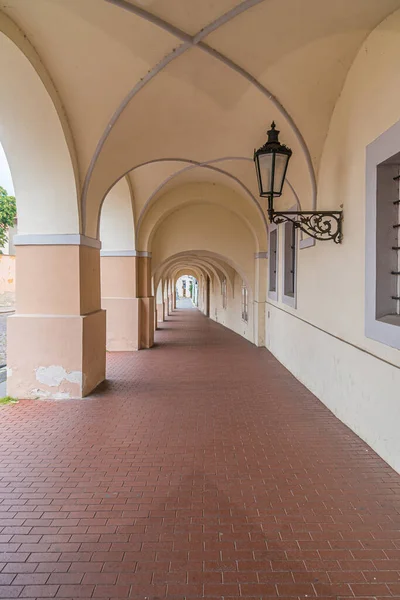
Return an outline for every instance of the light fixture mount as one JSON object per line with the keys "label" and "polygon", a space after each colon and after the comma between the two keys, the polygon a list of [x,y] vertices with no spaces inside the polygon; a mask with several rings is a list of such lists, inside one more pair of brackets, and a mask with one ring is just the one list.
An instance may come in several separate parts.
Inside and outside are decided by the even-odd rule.
{"label": "light fixture mount", "polygon": [[341,243],[343,235],[342,231],[343,211],[274,211],[274,197],[281,197],[289,161],[292,154],[292,150],[279,142],[279,133],[273,121],[271,128],[267,133],[268,139],[264,145],[254,152],[254,159],[260,196],[268,198],[268,215],[271,223],[279,224],[285,222],[289,222],[312,238],[322,241],[332,240],[336,243]]}

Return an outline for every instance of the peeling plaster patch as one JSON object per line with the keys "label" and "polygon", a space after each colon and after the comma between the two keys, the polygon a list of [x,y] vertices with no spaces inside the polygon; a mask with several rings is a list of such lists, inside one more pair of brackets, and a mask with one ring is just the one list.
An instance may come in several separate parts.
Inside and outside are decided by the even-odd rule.
{"label": "peeling plaster patch", "polygon": [[37,388],[30,391],[30,398],[40,400],[64,400],[71,399],[71,396],[69,392],[58,392],[53,395],[50,391],[42,390]]}
{"label": "peeling plaster patch", "polygon": [[38,367],[35,372],[36,374],[36,380],[45,385],[52,387],[58,387],[64,381],[77,384],[82,386],[82,371],[76,371],[68,372],[61,366],[52,365],[48,367]]}
{"label": "peeling plaster patch", "polygon": [[13,373],[13,372],[12,368],[8,367],[7,367],[6,371],[7,375],[7,379],[11,377]]}
{"label": "peeling plaster patch", "polygon": [[48,391],[41,390],[37,388],[38,389],[32,389],[30,392],[30,398],[37,399],[46,399],[50,397],[50,392]]}

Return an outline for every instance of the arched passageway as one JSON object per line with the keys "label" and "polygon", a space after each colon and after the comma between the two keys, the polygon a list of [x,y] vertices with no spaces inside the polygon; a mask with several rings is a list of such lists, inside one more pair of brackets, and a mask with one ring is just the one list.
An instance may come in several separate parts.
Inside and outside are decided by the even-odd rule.
{"label": "arched passageway", "polygon": [[[0,70],[6,92],[0,95],[0,138],[10,165],[18,207],[16,314],[8,319],[7,394],[23,401],[0,414],[7,424],[0,437],[6,475],[0,480],[0,598],[84,597],[259,598],[382,598],[399,595],[398,480],[373,451],[400,472],[400,84],[398,62],[400,47],[400,0],[7,0],[0,7]],[[273,122],[271,137],[280,132],[287,172],[281,187],[265,161],[261,171],[269,181],[269,197],[259,188],[252,157]],[[344,214],[342,243],[319,241],[307,234],[307,222],[326,229],[327,212],[341,210]],[[197,282],[194,307],[185,313],[177,303],[176,285],[183,275]]]}

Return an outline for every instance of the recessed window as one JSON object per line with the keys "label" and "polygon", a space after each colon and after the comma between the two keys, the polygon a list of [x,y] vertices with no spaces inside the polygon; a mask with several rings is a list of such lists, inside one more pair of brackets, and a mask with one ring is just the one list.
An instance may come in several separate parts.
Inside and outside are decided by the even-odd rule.
{"label": "recessed window", "polygon": [[227,305],[227,282],[226,278],[224,278],[221,285],[222,301],[222,305],[223,309],[226,309]]}
{"label": "recessed window", "polygon": [[269,260],[268,291],[268,295],[272,300],[277,300],[277,290],[278,268],[278,230],[276,226],[271,225],[269,233],[269,249],[268,256]]}
{"label": "recessed window", "polygon": [[295,308],[296,286],[297,251],[297,230],[291,222],[287,222],[282,225],[284,234],[283,245],[283,283],[282,298],[283,302]]}
{"label": "recessed window", "polygon": [[246,286],[244,282],[242,284],[242,320],[246,322],[247,324],[248,320],[248,291]]}
{"label": "recessed window", "polygon": [[366,336],[393,347],[400,349],[400,194],[399,190],[400,176],[400,121],[367,146],[366,161],[366,261],[365,330]]}
{"label": "recessed window", "polygon": [[399,190],[400,168],[400,153],[377,166],[377,214],[376,237],[376,275],[377,279],[376,290],[376,318],[393,324],[400,325],[400,265],[400,201]]}

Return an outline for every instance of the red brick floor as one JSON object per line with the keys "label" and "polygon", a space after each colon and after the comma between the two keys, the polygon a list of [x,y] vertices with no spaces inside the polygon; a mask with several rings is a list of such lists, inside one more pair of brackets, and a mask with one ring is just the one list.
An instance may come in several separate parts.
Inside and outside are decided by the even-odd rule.
{"label": "red brick floor", "polygon": [[400,478],[305,389],[264,349],[259,349],[194,311],[177,311],[157,334],[157,347],[147,352],[109,354],[109,387],[95,396],[81,401],[26,401],[1,409],[0,532],[0,598],[133,598],[137,599],[254,598],[400,598]]}

